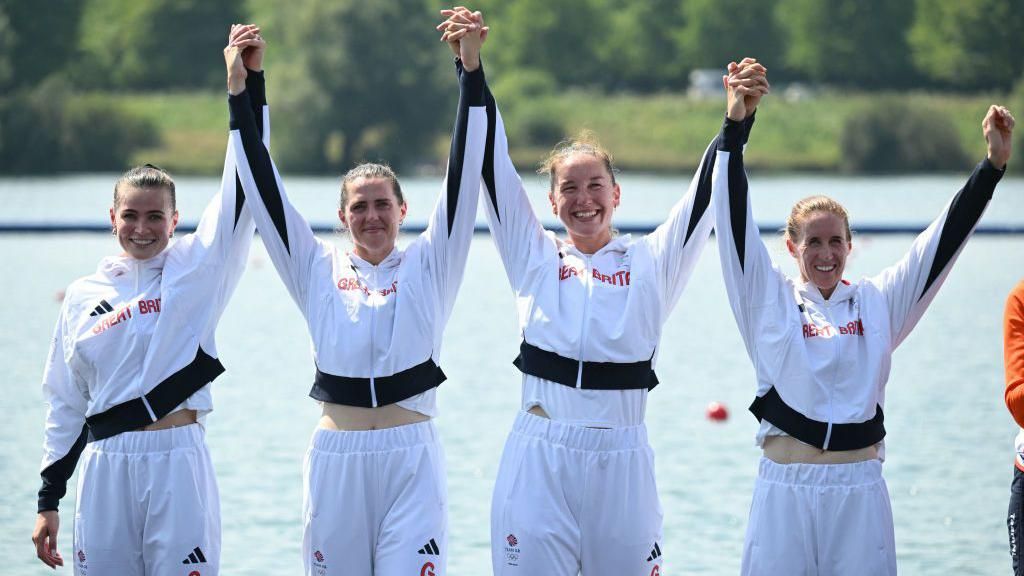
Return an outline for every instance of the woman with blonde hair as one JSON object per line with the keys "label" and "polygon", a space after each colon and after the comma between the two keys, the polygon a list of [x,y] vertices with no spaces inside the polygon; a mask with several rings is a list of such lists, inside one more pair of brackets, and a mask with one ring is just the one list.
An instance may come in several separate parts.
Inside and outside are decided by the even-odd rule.
{"label": "woman with blonde hair", "polygon": [[[48,406],[36,528],[32,538],[41,561],[53,569],[64,564],[56,545],[59,528],[58,505],[80,458],[78,498],[74,529],[74,574],[163,575],[182,571],[214,575],[219,572],[220,544],[219,500],[212,464],[205,442],[204,418],[213,408],[210,383],[225,370],[217,356],[215,337],[217,324],[246,264],[255,224],[236,182],[235,164],[229,141],[220,191],[207,206],[195,232],[171,242],[178,221],[174,182],[166,172],[149,164],[128,170],[116,183],[109,221],[122,253],[102,259],[96,272],[69,285],[55,330],[43,379],[43,392]],[[262,95],[262,40],[255,25],[233,25],[228,42],[252,71],[247,81],[251,92]],[[247,103],[261,117],[265,103],[259,95]]]}
{"label": "woman with blonde hair", "polygon": [[[742,566],[743,575],[831,574],[836,576],[896,574],[893,523],[888,492],[882,474],[885,430],[883,408],[892,355],[922,317],[977,224],[1010,157],[1014,119],[1004,107],[991,106],[982,124],[989,152],[940,215],[914,242],[904,258],[875,276],[851,282],[843,278],[847,258],[853,246],[848,216],[838,201],[820,195],[799,201],[792,209],[785,232],[786,247],[799,268],[799,278],[790,278],[773,262],[753,220],[743,164],[743,119],[749,111],[750,100],[730,86],[726,119],[719,138],[713,185],[717,236],[729,301],[757,377],[757,392],[751,410],[761,423],[756,440],[763,450],[748,523]],[[730,81],[747,73],[744,66],[730,65]]]}

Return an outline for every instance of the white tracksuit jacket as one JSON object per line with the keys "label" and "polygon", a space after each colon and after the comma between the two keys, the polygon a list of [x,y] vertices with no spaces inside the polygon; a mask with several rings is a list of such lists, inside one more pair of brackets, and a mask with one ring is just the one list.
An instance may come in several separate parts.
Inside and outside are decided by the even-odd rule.
{"label": "white tracksuit jacket", "polygon": [[822,449],[845,450],[862,448],[881,442],[884,432],[882,411],[892,354],[916,325],[941,286],[986,207],[1003,173],[986,160],[980,162],[966,183],[937,218],[913,243],[905,257],[879,274],[853,283],[842,281],[827,301],[814,286],[786,276],[771,260],[751,213],[742,155],[742,124],[726,120],[719,143],[713,179],[717,237],[729,300],[757,378],[757,399],[751,409],[763,422],[756,441],[761,445],[766,435],[788,434]]}
{"label": "white tracksuit jacket", "polygon": [[[195,232],[172,242],[161,254],[144,261],[121,255],[103,259],[95,273],[75,281],[67,289],[55,330],[43,378],[43,394],[48,406],[41,469],[43,486],[39,493],[38,511],[56,510],[86,442],[145,426],[182,407],[206,413],[213,409],[209,383],[225,370],[218,360],[214,336],[217,323],[245,267],[255,225],[236,182],[234,158],[229,141],[220,190],[206,208]],[[254,105],[259,110],[263,107],[262,75],[253,74],[249,84],[258,95]]]}
{"label": "white tracksuit jacket", "polygon": [[324,402],[367,407],[395,404],[431,416],[436,415],[435,388],[446,378],[438,365],[443,332],[461,282],[474,229],[480,173],[488,122],[484,106],[485,82],[482,68],[467,74],[457,62],[461,94],[444,186],[425,232],[404,249],[396,248],[376,267],[353,254],[337,250],[333,243],[316,238],[305,220],[289,202],[278,172],[266,148],[260,143],[245,92],[231,98],[233,117],[233,142],[241,181],[270,258],[307,322],[317,374],[310,396]]}
{"label": "white tracksuit jacket", "polygon": [[524,374],[524,410],[541,403],[552,418],[584,426],[629,426],[643,423],[647,392],[658,383],[653,368],[664,322],[676,304],[709,237],[713,222],[709,209],[711,194],[710,174],[717,145],[710,144],[686,194],[673,208],[667,220],[651,233],[639,238],[619,236],[595,253],[587,256],[542,228],[533,211],[521,181],[509,157],[504,125],[496,108],[488,108],[496,131],[484,163],[484,202],[490,229],[516,298],[523,343],[515,364]]}

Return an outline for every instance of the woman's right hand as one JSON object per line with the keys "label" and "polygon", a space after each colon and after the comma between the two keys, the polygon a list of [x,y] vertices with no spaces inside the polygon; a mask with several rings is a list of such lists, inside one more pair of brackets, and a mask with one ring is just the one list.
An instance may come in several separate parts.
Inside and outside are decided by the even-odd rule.
{"label": "woman's right hand", "polygon": [[747,57],[738,63],[730,62],[727,68],[728,75],[723,77],[723,82],[727,95],[727,115],[731,120],[740,121],[753,114],[762,97],[771,90],[767,80],[765,67],[752,58]]}
{"label": "woman's right hand", "polygon": [[57,549],[57,537],[59,530],[59,516],[57,510],[48,510],[38,513],[35,529],[32,536],[32,540],[36,548],[37,556],[43,563],[54,569],[63,565],[63,559]]}
{"label": "woman's right hand", "polygon": [[473,12],[463,6],[458,6],[452,9],[441,10],[441,14],[448,19],[437,26],[437,30],[443,32],[441,40],[448,43],[453,52],[462,62],[464,70],[473,71],[480,67],[480,51],[489,31],[489,27],[485,26],[481,12]]}
{"label": "woman's right hand", "polygon": [[1013,138],[1012,133],[1016,122],[1009,110],[1002,106],[991,105],[982,123],[984,137],[988,145],[988,158],[991,163],[1000,170],[1004,169],[1011,155]]}

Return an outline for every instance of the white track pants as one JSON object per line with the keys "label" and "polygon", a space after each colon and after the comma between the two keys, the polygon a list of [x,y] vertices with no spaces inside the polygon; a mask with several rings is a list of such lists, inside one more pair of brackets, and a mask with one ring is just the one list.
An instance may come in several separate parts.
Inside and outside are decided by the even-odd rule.
{"label": "white track pants", "polygon": [[504,448],[492,502],[491,531],[493,571],[496,576],[574,576],[582,572],[583,576],[658,576],[661,571],[662,512],[656,489],[653,453],[648,444],[645,425],[612,429],[596,429],[564,424],[521,411]]}
{"label": "white track pants", "polygon": [[313,576],[347,575],[378,576],[442,576],[446,574],[447,544],[447,499],[443,452],[433,421],[373,431],[335,431],[319,429],[314,432],[304,465],[304,524],[303,547],[305,574]]}
{"label": "white track pants", "polygon": [[896,574],[894,532],[890,501],[879,460],[833,465],[796,464],[782,465],[762,457],[753,498],[745,542],[741,574],[745,576],[883,576]]}
{"label": "white track pants", "polygon": [[219,570],[220,548],[220,522],[218,493],[212,465],[200,424],[162,430],[129,432],[87,444],[82,454],[78,485],[78,506],[74,524],[74,572],[76,576],[216,576]]}

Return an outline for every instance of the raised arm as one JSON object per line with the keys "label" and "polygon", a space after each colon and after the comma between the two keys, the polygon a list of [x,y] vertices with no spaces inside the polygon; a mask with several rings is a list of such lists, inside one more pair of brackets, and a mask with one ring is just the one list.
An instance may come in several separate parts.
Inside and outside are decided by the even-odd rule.
{"label": "raised arm", "polygon": [[246,39],[230,43],[223,51],[227,67],[232,151],[237,166],[238,178],[264,244],[273,263],[293,299],[305,310],[310,262],[320,245],[307,222],[294,208],[287,197],[278,172],[271,158],[267,141],[260,132],[260,119],[270,117],[266,107],[262,106],[263,114],[256,113],[261,104],[253,99],[261,99],[261,94],[250,89],[250,74],[245,62]]}
{"label": "raised arm", "polygon": [[[710,209],[712,193],[712,176],[716,155],[723,136],[719,135],[708,145],[687,191],[673,208],[667,220],[645,238],[658,262],[658,280],[661,286],[666,313],[674,307],[710,235],[715,220]],[[754,113],[761,97],[769,91],[765,68],[753,59],[747,57],[740,64],[731,63],[729,68],[734,74],[733,82],[737,85],[743,85],[746,93],[744,112],[740,117],[740,147],[746,144],[754,121]]]}
{"label": "raised arm", "polygon": [[1014,119],[1007,109],[992,105],[983,122],[983,132],[988,144],[988,156],[977,165],[965,184],[928,228],[916,238],[908,253],[897,263],[870,280],[885,294],[889,308],[892,348],[896,348],[910,333],[934,298],[980,219],[991,198],[996,185],[1002,177],[1009,157]]}
{"label": "raised arm", "polygon": [[[502,120],[493,96],[485,84],[485,102],[488,124],[482,168],[483,185],[480,190],[483,197],[489,227],[513,290],[518,291],[529,264],[531,255],[540,252],[545,241],[544,231],[534,213],[520,179],[508,154],[508,145]],[[445,31],[448,25],[447,21],[437,28]],[[450,17],[450,10],[441,13]]]}
{"label": "raised arm", "polygon": [[68,300],[65,300],[53,334],[43,378],[43,394],[47,407],[41,471],[42,485],[38,493],[37,519],[32,538],[39,559],[51,569],[64,564],[57,548],[57,537],[59,530],[58,502],[66,493],[67,482],[73,474],[87,438],[85,421],[88,404],[85,389],[66,362],[64,341],[66,330]]}
{"label": "raised arm", "polygon": [[486,85],[480,62],[480,52],[484,28],[481,16],[478,21],[466,15],[452,11],[444,11],[449,18],[459,20],[446,28],[444,35],[456,56],[456,67],[459,79],[460,97],[453,129],[445,180],[427,228],[418,240],[426,245],[424,252],[437,292],[440,296],[446,316],[452,310],[457,292],[462,279],[474,230],[478,203],[483,157],[487,134]]}
{"label": "raised arm", "polygon": [[755,87],[731,80],[737,68],[730,64],[730,78],[725,78],[728,98],[727,115],[716,143],[717,147],[712,187],[716,234],[725,283],[731,307],[748,348],[752,340],[751,310],[756,307],[773,304],[777,293],[778,274],[774,269],[768,250],[762,241],[750,207],[748,184],[743,162],[744,131],[742,119],[752,120],[747,114],[748,97],[754,96]]}

